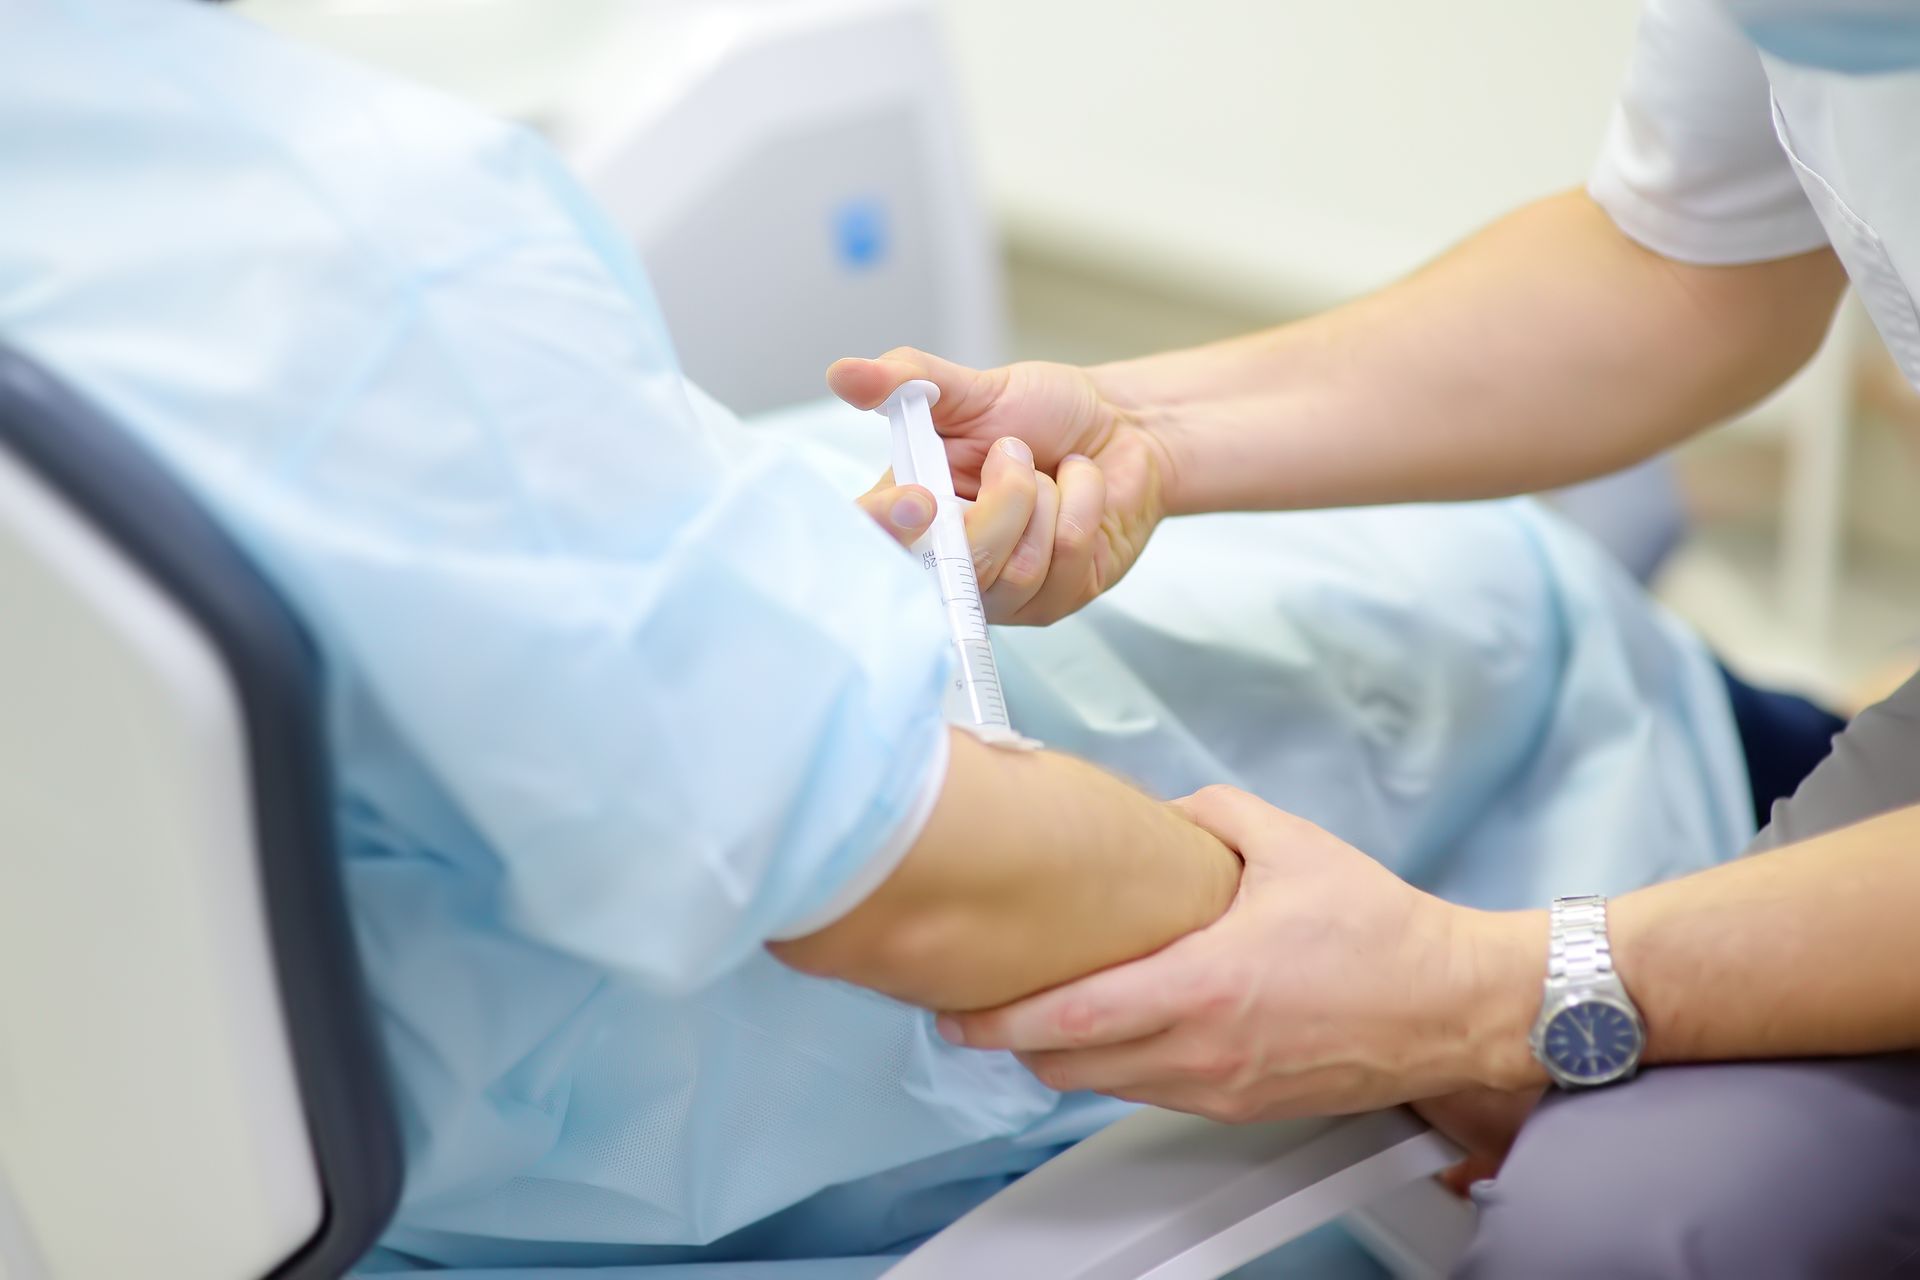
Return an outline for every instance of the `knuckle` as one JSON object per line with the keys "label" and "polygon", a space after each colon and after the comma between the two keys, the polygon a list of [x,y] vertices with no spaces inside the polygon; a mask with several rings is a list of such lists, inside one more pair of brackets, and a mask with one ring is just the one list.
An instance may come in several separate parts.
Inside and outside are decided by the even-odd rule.
{"label": "knuckle", "polygon": [[1194,984],[1189,1000],[1189,1006],[1197,1020],[1217,1026],[1233,1021],[1241,1006],[1241,995],[1210,973],[1202,973]]}
{"label": "knuckle", "polygon": [[1225,985],[1215,977],[1212,964],[1203,962],[1213,958],[1211,949],[1200,949],[1193,954],[1193,963],[1185,963],[1167,977],[1170,996],[1177,1000],[1184,1023],[1203,1024],[1210,1020],[1210,1015],[1218,1011],[1220,999],[1225,993]]}
{"label": "knuckle", "polygon": [[1063,1002],[1055,1016],[1055,1029],[1064,1040],[1077,1045],[1085,1044],[1096,1036],[1103,1022],[1102,1014],[1096,1005],[1084,998],[1074,998]]}
{"label": "knuckle", "polygon": [[1172,1073],[1182,1078],[1208,1084],[1224,1084],[1228,1078],[1236,1073],[1239,1063],[1233,1052],[1210,1041],[1190,1040],[1171,1053],[1167,1065]]}
{"label": "knuckle", "polygon": [[1200,948],[1196,954],[1196,961],[1184,976],[1180,995],[1189,1022],[1196,1030],[1205,1032],[1217,1042],[1236,1040],[1238,1029],[1246,1023],[1255,985],[1230,947],[1216,945]]}
{"label": "knuckle", "polygon": [[1213,1084],[1224,1086],[1232,1086],[1242,1081],[1247,1073],[1249,1058],[1244,1052],[1235,1050],[1216,1050],[1201,1059],[1202,1067],[1199,1076]]}
{"label": "knuckle", "polygon": [[1038,586],[1042,579],[1043,559],[1038,549],[1025,543],[1015,549],[1000,574],[999,581],[1005,583],[1011,588],[1023,591]]}

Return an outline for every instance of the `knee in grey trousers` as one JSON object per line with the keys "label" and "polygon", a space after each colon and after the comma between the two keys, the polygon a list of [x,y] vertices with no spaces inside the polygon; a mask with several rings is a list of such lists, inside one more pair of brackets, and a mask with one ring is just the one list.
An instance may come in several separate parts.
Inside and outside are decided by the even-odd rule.
{"label": "knee in grey trousers", "polygon": [[[1920,1275],[1920,1053],[1884,1057],[1659,1067],[1618,1088],[1549,1096],[1522,1132],[1496,1183],[1480,1192],[1481,1227],[1458,1275],[1468,1280],[1551,1280],[1556,1277],[1667,1280],[1692,1278],[1861,1280]],[[1920,680],[1919,674],[1887,701],[1859,716],[1791,799],[1779,803],[1753,848],[1766,849],[1920,801]]]}

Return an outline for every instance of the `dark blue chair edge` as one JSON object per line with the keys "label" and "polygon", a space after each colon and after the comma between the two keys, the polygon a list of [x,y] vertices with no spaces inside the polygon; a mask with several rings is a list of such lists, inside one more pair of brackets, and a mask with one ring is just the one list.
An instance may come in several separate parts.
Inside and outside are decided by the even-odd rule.
{"label": "dark blue chair edge", "polygon": [[247,738],[262,880],[277,976],[325,1205],[322,1226],[304,1246],[270,1273],[272,1280],[337,1280],[367,1253],[394,1216],[402,1183],[403,1157],[384,1057],[349,922],[335,837],[331,769],[324,736],[321,665],[307,632],[274,587],[185,489],[135,441],[29,357],[0,344],[0,444],[63,497],[198,622],[217,649],[237,689]]}

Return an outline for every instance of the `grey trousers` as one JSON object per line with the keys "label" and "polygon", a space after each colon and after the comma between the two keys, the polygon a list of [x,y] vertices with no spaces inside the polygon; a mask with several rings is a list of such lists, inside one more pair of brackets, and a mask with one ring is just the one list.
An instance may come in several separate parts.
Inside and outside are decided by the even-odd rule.
{"label": "grey trousers", "polygon": [[[1845,1280],[1920,1275],[1920,1053],[1866,1058],[1658,1067],[1625,1086],[1577,1094],[1551,1094],[1523,1130],[1497,1181],[1475,1191],[1482,1209],[1478,1234],[1457,1276],[1475,1280],[1755,1278]],[[1752,848],[1766,849],[1920,801],[1920,674],[1891,698],[1857,717],[1791,799],[1779,802]]]}

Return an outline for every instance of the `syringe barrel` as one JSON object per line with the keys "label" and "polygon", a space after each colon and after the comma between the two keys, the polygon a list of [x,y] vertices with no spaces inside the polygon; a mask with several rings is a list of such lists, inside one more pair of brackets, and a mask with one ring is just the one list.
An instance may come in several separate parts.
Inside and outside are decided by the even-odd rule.
{"label": "syringe barrel", "polygon": [[973,730],[986,741],[1012,746],[1034,745],[1012,731],[998,672],[961,506],[954,493],[945,447],[931,421],[930,406],[940,398],[937,385],[918,379],[898,387],[880,410],[891,422],[894,477],[898,483],[923,485],[936,499],[934,524],[913,549],[935,580],[958,659],[954,680],[947,690],[944,707],[948,720]]}
{"label": "syringe barrel", "polygon": [[955,677],[947,692],[945,709],[950,720],[980,729],[1012,731],[972,557],[960,510],[942,506],[929,533],[916,547],[925,569],[933,575],[947,616],[957,658]]}

